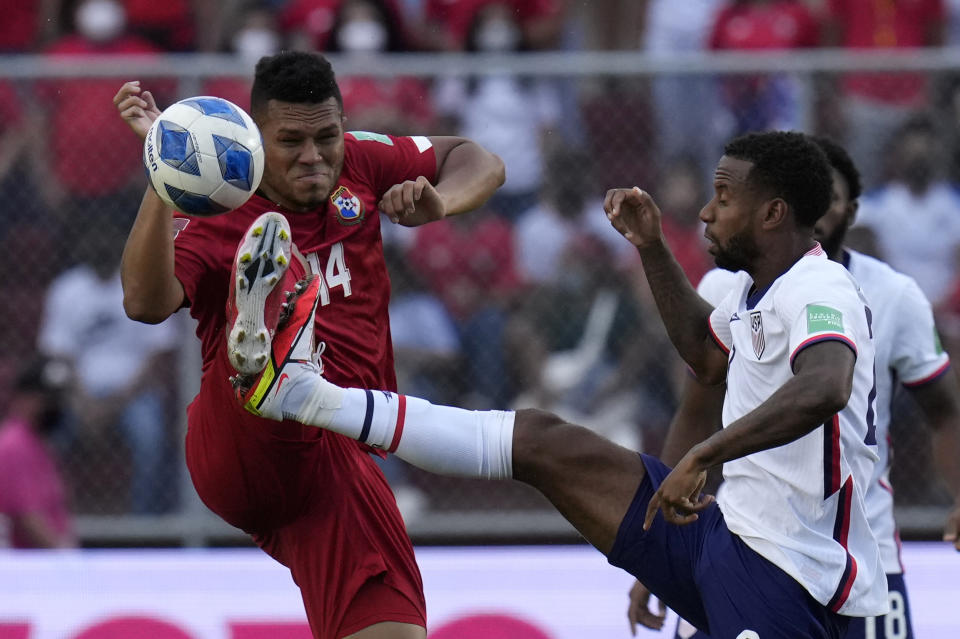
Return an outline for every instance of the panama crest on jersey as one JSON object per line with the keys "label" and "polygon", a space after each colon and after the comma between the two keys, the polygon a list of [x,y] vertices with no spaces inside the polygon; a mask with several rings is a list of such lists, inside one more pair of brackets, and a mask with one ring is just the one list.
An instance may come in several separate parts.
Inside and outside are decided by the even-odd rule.
{"label": "panama crest on jersey", "polygon": [[750,320],[752,343],[756,358],[760,359],[765,348],[765,339],[763,331],[761,311],[752,311],[750,314]]}
{"label": "panama crest on jersey", "polygon": [[337,211],[339,222],[344,225],[353,225],[362,221],[364,217],[364,209],[362,201],[344,186],[339,186],[330,197],[331,202]]}

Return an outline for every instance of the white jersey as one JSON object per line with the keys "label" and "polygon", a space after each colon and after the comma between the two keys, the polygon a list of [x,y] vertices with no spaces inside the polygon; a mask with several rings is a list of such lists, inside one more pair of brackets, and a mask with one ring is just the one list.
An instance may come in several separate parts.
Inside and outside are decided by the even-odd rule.
{"label": "white jersey", "polygon": [[[899,538],[893,515],[893,491],[889,482],[891,456],[888,438],[894,389],[897,382],[909,387],[916,387],[936,379],[949,368],[949,356],[943,351],[936,333],[931,305],[913,279],[896,271],[884,262],[847,249],[844,264],[860,285],[872,311],[877,382],[875,422],[879,461],[875,466],[865,496],[868,519],[879,544],[885,572],[889,574],[902,573]],[[698,287],[699,294],[713,305],[717,305],[735,286],[737,275],[729,271],[714,269],[706,274]]]}
{"label": "white jersey", "polygon": [[734,287],[712,313],[709,326],[719,345],[729,354],[723,421],[725,427],[758,407],[793,377],[792,362],[803,348],[828,340],[841,341],[856,353],[852,393],[846,407],[823,424],[793,442],[726,462],[717,499],[729,529],[750,547],[800,582],[816,600],[838,613],[855,616],[877,616],[888,611],[887,586],[878,546],[868,522],[863,496],[877,458],[872,423],[874,388],[874,353],[866,304],[853,277],[840,265],[829,261],[818,245],[765,289],[751,295],[752,280],[745,272],[736,273]]}

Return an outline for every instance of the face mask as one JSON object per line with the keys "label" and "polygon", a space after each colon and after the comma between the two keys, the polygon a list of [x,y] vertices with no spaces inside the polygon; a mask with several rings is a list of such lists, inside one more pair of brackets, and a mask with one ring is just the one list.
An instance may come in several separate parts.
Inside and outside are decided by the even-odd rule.
{"label": "face mask", "polygon": [[280,45],[279,37],[273,30],[261,28],[250,28],[239,31],[232,40],[232,47],[236,54],[245,60],[257,61],[262,57],[276,53]]}
{"label": "face mask", "polygon": [[477,47],[483,51],[495,52],[512,51],[516,49],[520,43],[520,31],[513,23],[503,20],[491,20],[482,25],[478,30],[476,38]]}
{"label": "face mask", "polygon": [[85,37],[96,42],[106,42],[121,34],[125,26],[125,13],[123,7],[112,0],[90,0],[79,7],[75,16],[77,30]]}
{"label": "face mask", "polygon": [[383,51],[387,44],[387,30],[381,23],[370,20],[361,20],[344,23],[338,34],[337,44],[344,52],[370,52]]}

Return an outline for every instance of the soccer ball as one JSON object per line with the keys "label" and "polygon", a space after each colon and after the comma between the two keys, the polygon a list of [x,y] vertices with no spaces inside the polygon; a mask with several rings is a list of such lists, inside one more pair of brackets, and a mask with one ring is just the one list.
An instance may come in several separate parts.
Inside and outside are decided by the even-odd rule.
{"label": "soccer ball", "polygon": [[150,184],[164,201],[180,212],[196,216],[212,216],[238,208],[246,202],[259,185],[264,169],[264,156],[261,133],[249,115],[233,103],[218,97],[198,96],[176,102],[163,111],[150,128],[144,142],[143,160]]}

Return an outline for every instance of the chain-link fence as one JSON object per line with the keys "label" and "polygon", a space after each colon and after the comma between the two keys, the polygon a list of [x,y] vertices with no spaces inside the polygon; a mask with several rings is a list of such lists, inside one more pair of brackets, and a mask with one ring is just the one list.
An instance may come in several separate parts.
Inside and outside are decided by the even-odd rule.
{"label": "chain-link fence", "polygon": [[[922,54],[871,56],[831,51],[771,56],[732,54],[654,59],[631,53],[532,54],[519,57],[399,56],[366,63],[334,57],[347,104],[348,128],[424,134],[462,133],[503,156],[509,177],[505,186],[482,211],[417,230],[388,228],[384,245],[393,280],[391,318],[401,392],[468,408],[544,406],[634,449],[658,453],[685,373],[664,332],[634,252],[601,215],[602,196],[609,187],[639,184],[651,192],[665,211],[665,232],[682,266],[694,282],[710,267],[697,217],[725,139],[752,129],[787,128],[829,134],[846,144],[860,166],[866,188],[873,191],[925,168],[927,188],[950,186],[957,177],[960,53],[943,49]],[[236,543],[244,537],[207,513],[192,491],[183,463],[184,406],[199,385],[199,362],[192,321],[181,313],[159,327],[134,325],[123,318],[117,266],[123,242],[145,185],[137,141],[115,114],[111,98],[124,80],[139,77],[163,106],[188,95],[217,94],[246,106],[250,70],[230,57],[171,57],[61,60],[9,56],[0,67],[0,243],[5,262],[0,288],[7,311],[0,344],[0,402],[6,406],[13,373],[38,349],[66,359],[77,372],[66,419],[54,434],[84,543]],[[575,534],[537,493],[521,485],[433,477],[390,459],[384,466],[416,540],[571,539]],[[932,467],[929,434],[907,402],[899,402],[892,434],[897,456],[893,481],[906,533],[935,534],[950,499]],[[936,304],[946,345],[957,342],[953,261],[944,264],[941,283],[919,281]],[[935,143],[914,153],[891,146],[919,115],[929,119]],[[960,217],[960,198],[943,201]],[[957,249],[960,237],[943,238]],[[921,160],[905,167],[904,155]]]}

